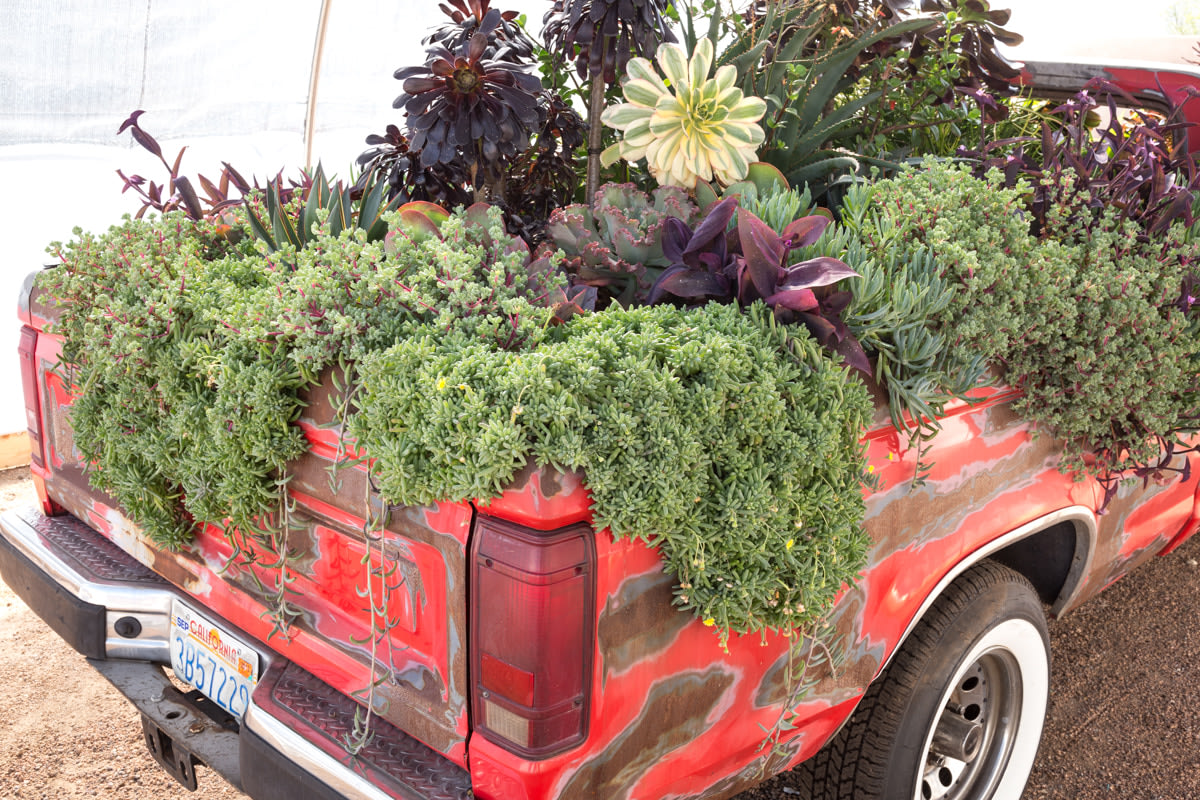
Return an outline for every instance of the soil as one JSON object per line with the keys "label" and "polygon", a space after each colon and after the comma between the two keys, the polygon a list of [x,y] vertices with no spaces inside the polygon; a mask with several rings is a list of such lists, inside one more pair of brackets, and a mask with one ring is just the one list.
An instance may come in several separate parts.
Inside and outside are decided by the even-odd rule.
{"label": "soil", "polygon": [[[1199,537],[1169,555],[1152,561],[1062,621],[1050,621],[1053,662],[1051,695],[1046,732],[1025,800],[1171,800],[1200,797],[1200,724],[1193,711],[1200,706],[1200,600],[1200,541]],[[163,772],[147,753],[135,709],[0,582],[0,783],[0,798],[167,800],[196,798]],[[0,471],[0,511],[35,501],[28,468]],[[800,795],[784,775],[733,800],[794,800]],[[201,795],[224,800],[246,797],[203,768],[198,770]]]}

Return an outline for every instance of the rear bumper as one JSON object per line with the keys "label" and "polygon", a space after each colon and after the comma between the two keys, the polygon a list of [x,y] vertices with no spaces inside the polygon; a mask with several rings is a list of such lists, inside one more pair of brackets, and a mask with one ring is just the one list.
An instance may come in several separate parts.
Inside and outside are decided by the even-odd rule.
{"label": "rear bumper", "polygon": [[[52,629],[77,650],[137,707],[151,726],[143,725],[153,753],[153,727],[166,734],[177,751],[171,754],[176,761],[193,757],[257,800],[354,797],[417,800],[459,800],[470,797],[469,773],[383,720],[373,720],[374,739],[353,760],[340,745],[353,726],[358,704],[265,647],[258,647],[263,671],[241,725],[234,723],[197,693],[179,691],[163,671],[169,664],[169,617],[172,598],[185,596],[166,581],[73,516],[47,517],[32,509],[0,514],[0,576]],[[247,642],[255,640],[223,620]]]}

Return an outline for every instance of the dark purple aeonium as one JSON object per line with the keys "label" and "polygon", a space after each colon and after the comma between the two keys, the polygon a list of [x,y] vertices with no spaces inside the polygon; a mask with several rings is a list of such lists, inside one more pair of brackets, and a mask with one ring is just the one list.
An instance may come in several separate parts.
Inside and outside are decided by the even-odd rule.
{"label": "dark purple aeonium", "polygon": [[359,155],[356,163],[363,169],[355,187],[358,192],[379,180],[387,180],[389,201],[400,196],[402,203],[416,200],[433,202],[448,208],[471,204],[473,195],[464,189],[469,179],[459,163],[440,164],[424,168],[420,162],[420,152],[410,148],[409,139],[402,134],[397,126],[389,124],[383,134],[371,134],[366,139],[369,148]]}
{"label": "dark purple aeonium", "polygon": [[503,164],[528,148],[531,131],[539,124],[538,95],[541,88],[539,79],[522,66],[482,58],[488,45],[487,26],[499,23],[500,15],[493,9],[475,34],[456,53],[440,46],[428,48],[429,58],[424,65],[396,70],[395,77],[403,81],[403,92],[392,105],[405,111],[411,148],[421,150],[421,162],[424,167],[460,159],[470,172],[475,185],[499,179],[503,172]]}
{"label": "dark purple aeonium", "polygon": [[[522,64],[532,62],[536,44],[525,32],[516,21],[519,15],[516,11],[499,11],[491,8],[491,0],[447,0],[448,4],[440,3],[439,8],[452,21],[436,30],[423,41],[427,45],[440,45],[452,51],[466,43],[475,32],[482,30],[488,36],[489,44],[484,53],[484,58]],[[499,15],[500,20],[493,25],[491,18],[492,11]]]}
{"label": "dark purple aeonium", "polygon": [[666,0],[555,0],[553,7],[544,15],[543,40],[549,51],[568,61],[574,61],[580,77],[595,77],[603,74],[604,83],[613,84],[624,71],[628,60],[633,56],[653,57],[659,43],[676,41],[667,26],[665,16]]}

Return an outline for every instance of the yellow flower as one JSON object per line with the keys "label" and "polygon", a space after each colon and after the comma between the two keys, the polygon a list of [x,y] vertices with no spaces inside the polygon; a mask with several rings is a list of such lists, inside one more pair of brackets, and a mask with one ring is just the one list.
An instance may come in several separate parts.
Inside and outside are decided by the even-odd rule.
{"label": "yellow flower", "polygon": [[712,42],[702,39],[689,60],[683,48],[675,44],[661,44],[655,56],[666,82],[647,58],[630,59],[623,91],[626,102],[607,108],[600,118],[605,124],[623,132],[623,139],[605,150],[601,162],[610,166],[619,158],[632,162],[645,158],[650,172],[660,184],[694,188],[698,180],[715,179],[726,186],[744,178],[765,135],[758,122],[766,112],[766,103],[758,97],[747,97],[735,86],[736,70],[732,65],[721,66],[710,80],[709,76],[713,58]]}
{"label": "yellow flower", "polygon": [[704,625],[711,627],[715,625],[715,618],[709,617],[702,621]]}
{"label": "yellow flower", "polygon": [[793,539],[788,539],[785,545],[785,550],[789,551],[794,548],[795,540]]}
{"label": "yellow flower", "polygon": [[438,391],[444,391],[446,387],[447,383],[446,379],[443,377],[438,380],[436,387]]}

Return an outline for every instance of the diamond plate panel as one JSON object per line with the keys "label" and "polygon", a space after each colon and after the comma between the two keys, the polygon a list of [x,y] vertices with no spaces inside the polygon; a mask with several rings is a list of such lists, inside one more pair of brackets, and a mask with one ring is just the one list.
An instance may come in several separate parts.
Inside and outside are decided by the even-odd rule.
{"label": "diamond plate panel", "polygon": [[49,517],[43,516],[38,510],[30,509],[20,512],[21,516],[34,527],[43,540],[61,556],[71,561],[76,568],[100,581],[130,582],[154,584],[165,583],[161,577],[75,517],[68,515]]}
{"label": "diamond plate panel", "polygon": [[[374,716],[371,723],[374,738],[358,755],[356,761],[374,770],[390,779],[397,785],[384,787],[399,792],[401,797],[420,798],[424,800],[465,800],[471,796],[471,786],[468,772],[383,719]],[[290,663],[272,688],[271,699],[340,747],[352,734],[358,704],[296,665]]]}

